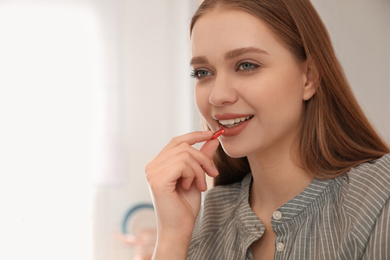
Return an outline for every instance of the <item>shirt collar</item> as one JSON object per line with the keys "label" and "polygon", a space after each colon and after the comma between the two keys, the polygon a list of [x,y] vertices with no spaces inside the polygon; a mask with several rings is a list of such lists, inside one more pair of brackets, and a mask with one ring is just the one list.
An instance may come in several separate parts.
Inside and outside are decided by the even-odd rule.
{"label": "shirt collar", "polygon": [[[321,195],[332,180],[322,180],[315,177],[310,184],[298,195],[280,207],[278,210],[281,214],[281,218],[277,220],[273,218],[271,219],[272,225],[277,225],[292,219],[301,213]],[[241,185],[240,199],[236,214],[236,219],[240,222],[243,227],[245,232],[256,234],[263,233],[265,228],[261,221],[258,218],[251,208],[249,204],[250,187],[252,182],[252,174],[250,173],[243,178]]]}
{"label": "shirt collar", "polygon": [[317,200],[320,196],[326,189],[330,183],[335,180],[322,180],[315,177],[312,181],[303,191],[283,205],[278,209],[282,216],[279,220],[272,218],[272,224],[277,225],[292,219],[298,215],[310,206],[313,202]]}

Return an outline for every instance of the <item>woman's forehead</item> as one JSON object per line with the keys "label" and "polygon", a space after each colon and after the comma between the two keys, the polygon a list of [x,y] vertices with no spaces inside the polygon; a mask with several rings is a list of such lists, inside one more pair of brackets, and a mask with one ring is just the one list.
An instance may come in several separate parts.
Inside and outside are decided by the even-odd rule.
{"label": "woman's forehead", "polygon": [[254,16],[253,15],[243,11],[231,9],[214,9],[201,16],[194,26],[191,37],[191,46],[192,56],[205,55],[212,52],[219,51],[224,51],[224,52],[236,49],[252,47],[258,48],[266,51],[274,45],[277,44],[277,39],[268,27],[265,22]]}

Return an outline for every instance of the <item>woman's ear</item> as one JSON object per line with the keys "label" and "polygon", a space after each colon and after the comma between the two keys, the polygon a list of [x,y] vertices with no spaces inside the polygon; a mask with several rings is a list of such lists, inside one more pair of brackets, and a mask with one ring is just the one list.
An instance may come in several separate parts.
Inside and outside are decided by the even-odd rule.
{"label": "woman's ear", "polygon": [[318,70],[310,57],[308,57],[306,61],[304,63],[304,68],[305,78],[303,94],[303,100],[306,101],[310,99],[316,92],[318,88],[319,84],[319,74]]}

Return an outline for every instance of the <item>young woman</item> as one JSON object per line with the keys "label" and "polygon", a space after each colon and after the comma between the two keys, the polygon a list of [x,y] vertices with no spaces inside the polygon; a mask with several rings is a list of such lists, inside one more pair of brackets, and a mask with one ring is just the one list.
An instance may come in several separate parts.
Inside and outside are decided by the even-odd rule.
{"label": "young woman", "polygon": [[[390,259],[390,161],[389,148],[376,133],[362,112],[353,95],[332,47],[327,31],[309,0],[205,0],[194,16],[191,25],[191,64],[196,82],[195,92],[197,106],[210,131],[195,132],[174,138],[145,168],[158,219],[158,237],[154,259],[219,259],[223,260],[250,259]],[[201,204],[201,192],[206,190],[205,174],[215,178],[215,187],[208,191]],[[218,139],[211,140],[213,132],[224,128],[224,134]],[[206,142],[199,151],[191,146],[201,142]]]}

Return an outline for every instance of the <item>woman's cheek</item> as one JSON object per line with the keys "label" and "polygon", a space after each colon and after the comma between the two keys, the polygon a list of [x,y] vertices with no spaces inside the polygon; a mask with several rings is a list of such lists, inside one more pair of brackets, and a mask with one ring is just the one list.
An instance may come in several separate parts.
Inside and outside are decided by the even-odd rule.
{"label": "woman's cheek", "polygon": [[206,117],[206,115],[209,105],[207,93],[206,93],[203,91],[198,90],[196,91],[195,92],[195,99],[197,108],[200,113],[205,117]]}

